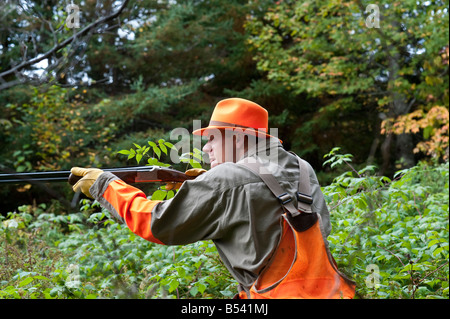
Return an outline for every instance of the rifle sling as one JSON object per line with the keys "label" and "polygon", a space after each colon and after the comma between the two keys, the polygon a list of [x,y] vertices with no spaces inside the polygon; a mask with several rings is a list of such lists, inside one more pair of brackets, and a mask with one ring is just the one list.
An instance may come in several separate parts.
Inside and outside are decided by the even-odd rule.
{"label": "rifle sling", "polygon": [[[306,213],[312,213],[311,207],[312,201],[311,190],[309,180],[308,168],[305,162],[297,156],[300,168],[299,189],[297,196],[298,202],[298,208],[295,207],[293,203],[292,198],[281,186],[274,176],[258,161],[250,162],[248,160],[240,163],[239,164],[249,169],[261,178],[267,186],[278,199],[284,210],[288,212],[291,217],[297,217],[301,212]],[[302,176],[304,172],[305,176]]]}

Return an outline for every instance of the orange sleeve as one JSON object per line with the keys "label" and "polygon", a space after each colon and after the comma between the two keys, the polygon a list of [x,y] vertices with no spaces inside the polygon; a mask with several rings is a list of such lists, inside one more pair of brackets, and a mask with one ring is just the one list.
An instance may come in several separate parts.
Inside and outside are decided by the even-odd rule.
{"label": "orange sleeve", "polygon": [[103,199],[107,201],[124,220],[131,231],[141,237],[149,241],[160,244],[165,244],[153,236],[151,229],[152,212],[153,208],[161,201],[148,200],[142,191],[126,183],[119,179],[110,182],[103,195]]}

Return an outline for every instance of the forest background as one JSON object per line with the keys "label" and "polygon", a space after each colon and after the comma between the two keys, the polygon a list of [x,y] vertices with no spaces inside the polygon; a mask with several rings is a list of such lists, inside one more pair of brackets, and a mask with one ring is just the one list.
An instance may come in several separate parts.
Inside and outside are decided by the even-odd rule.
{"label": "forest background", "polygon": [[[166,162],[164,148],[177,142],[170,139],[170,131],[180,127],[192,131],[193,119],[207,124],[214,105],[221,99],[234,96],[253,100],[269,110],[269,127],[277,128],[284,146],[309,161],[317,172],[331,207],[345,211],[345,195],[356,204],[361,188],[372,191],[371,203],[366,199],[355,209],[366,213],[358,216],[362,225],[373,218],[372,204],[377,203],[381,209],[405,201],[420,218],[435,210],[424,204],[430,200],[441,216],[432,237],[421,238],[429,254],[443,263],[416,267],[422,274],[416,279],[406,266],[431,261],[411,258],[411,251],[404,252],[405,260],[395,267],[390,263],[401,258],[389,248],[378,249],[373,258],[384,259],[401,282],[400,293],[389,294],[393,289],[389,279],[385,291],[359,291],[363,297],[413,297],[431,276],[434,280],[421,295],[448,296],[448,183],[438,178],[448,176],[449,28],[448,1],[257,1],[182,0],[132,1],[2,0],[0,4],[0,145],[0,169],[4,172],[66,170],[74,166],[111,167],[136,165],[136,158],[128,155],[146,145],[152,148],[140,164]],[[73,194],[67,185],[25,185],[1,185],[3,230],[11,245],[17,241],[32,244],[32,240],[10,232],[7,221],[15,220],[32,234],[37,226],[32,223],[40,214],[62,233],[78,232],[88,234],[74,219],[81,212],[100,212],[99,207],[84,200],[74,208],[71,202]],[[100,296],[100,292],[71,292],[55,278],[54,286],[38,289],[32,282],[52,277],[25,271],[22,260],[16,273],[3,272],[4,297],[32,297],[35,290],[42,290],[41,297]],[[206,288],[220,286],[219,295],[230,296],[229,290],[212,278],[193,275],[187,296],[216,296]],[[157,281],[161,297],[173,293],[188,275],[182,276],[141,274],[135,278]],[[336,238],[342,235],[345,251],[351,244],[349,239],[356,219],[352,221],[336,220]],[[351,258],[340,261],[344,267],[358,257],[359,251],[346,251]],[[389,201],[384,199],[386,186],[400,188],[404,198],[395,192],[387,192]],[[406,178],[399,186],[399,179],[419,171],[423,179]],[[58,246],[67,240],[55,235],[51,245]],[[214,249],[205,242],[201,248],[211,254]],[[419,197],[423,195],[422,214],[417,208]],[[189,166],[183,162],[173,167],[182,170]],[[413,192],[419,186],[425,189],[420,194]],[[368,248],[361,238],[357,246]],[[8,260],[8,246],[2,260]],[[396,226],[403,231],[412,226]],[[406,217],[399,213],[397,223]],[[193,262],[199,274],[200,263]],[[438,174],[433,184],[432,174]]]}

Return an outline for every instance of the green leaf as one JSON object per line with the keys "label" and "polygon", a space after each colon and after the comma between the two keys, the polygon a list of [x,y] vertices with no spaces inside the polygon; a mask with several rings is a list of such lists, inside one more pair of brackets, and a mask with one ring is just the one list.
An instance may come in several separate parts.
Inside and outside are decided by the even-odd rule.
{"label": "green leaf", "polygon": [[223,290],[219,292],[224,296],[228,298],[232,298],[233,297],[235,293],[231,291],[227,290]]}
{"label": "green leaf", "polygon": [[49,281],[50,279],[44,276],[38,275],[33,277],[34,279],[43,280]]}
{"label": "green leaf", "polygon": [[128,160],[133,158],[136,154],[135,150],[134,149],[130,149],[130,152],[128,158],[127,157]]}
{"label": "green leaf", "polygon": [[430,247],[440,242],[440,239],[435,239],[431,241],[430,241],[428,245],[428,247]]}
{"label": "green leaf", "polygon": [[151,199],[152,200],[162,200],[166,197],[167,193],[166,191],[158,190],[157,190],[152,194]]}
{"label": "green leaf", "polygon": [[441,247],[440,247],[436,249],[435,249],[432,254],[434,257],[435,257],[445,249]]}
{"label": "green leaf", "polygon": [[203,294],[207,287],[205,284],[201,283],[200,283],[196,286],[198,286],[198,291],[202,294]]}
{"label": "green leaf", "polygon": [[23,287],[23,286],[27,285],[32,282],[34,278],[33,277],[29,277],[23,280],[19,283],[19,287]]}
{"label": "green leaf", "polygon": [[136,156],[136,160],[138,164],[139,164],[143,156],[142,154],[138,153]]}
{"label": "green leaf", "polygon": [[172,149],[173,147],[174,149],[174,145],[173,144],[169,142],[165,142],[164,144],[168,147]]}
{"label": "green leaf", "polygon": [[198,288],[197,286],[193,286],[190,290],[189,293],[190,291],[191,296],[195,297],[196,296],[198,292]]}
{"label": "green leaf", "polygon": [[169,192],[168,190],[167,199],[170,199],[174,197],[174,191],[170,190]]}
{"label": "green leaf", "polygon": [[161,155],[161,150],[156,146],[152,148],[154,149],[153,150],[158,157],[159,159]]}
{"label": "green leaf", "polygon": [[177,289],[179,285],[179,283],[176,279],[172,279],[169,284],[169,292],[171,292]]}
{"label": "green leaf", "polygon": [[199,163],[203,160],[202,155],[203,154],[195,153],[193,155],[194,160],[198,161]]}
{"label": "green leaf", "polygon": [[26,166],[22,165],[21,165],[17,167],[16,170],[18,172],[24,172],[26,170]]}
{"label": "green leaf", "polygon": [[179,277],[184,278],[186,274],[186,270],[182,267],[178,267],[177,270]]}
{"label": "green leaf", "polygon": [[190,165],[194,168],[202,168],[201,164],[193,160],[189,160]]}
{"label": "green leaf", "polygon": [[164,144],[160,144],[159,146],[160,148],[164,153],[165,154],[167,155],[167,149],[165,145]]}

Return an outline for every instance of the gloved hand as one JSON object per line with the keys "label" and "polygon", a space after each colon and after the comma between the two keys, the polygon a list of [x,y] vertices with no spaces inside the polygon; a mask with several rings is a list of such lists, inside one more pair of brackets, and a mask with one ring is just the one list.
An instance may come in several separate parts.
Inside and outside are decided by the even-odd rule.
{"label": "gloved hand", "polygon": [[[193,168],[188,170],[185,172],[186,175],[196,177],[206,172],[206,170],[204,169],[197,168]],[[183,182],[170,182],[165,185],[165,189],[167,190],[171,190],[178,189],[181,187],[182,183]]]}
{"label": "gloved hand", "polygon": [[197,168],[193,168],[188,170],[184,173],[187,174],[185,175],[192,176],[196,177],[208,171],[204,170],[206,169]]}
{"label": "gloved hand", "polygon": [[74,175],[83,177],[78,181],[78,182],[73,185],[73,189],[75,192],[80,191],[90,198],[93,198],[89,191],[90,188],[101,174],[103,173],[103,170],[95,168],[87,168],[73,167],[70,172]]}

